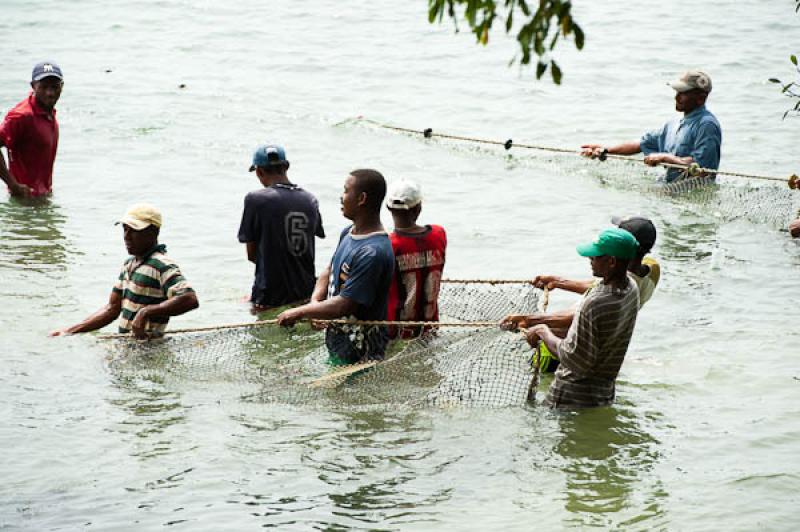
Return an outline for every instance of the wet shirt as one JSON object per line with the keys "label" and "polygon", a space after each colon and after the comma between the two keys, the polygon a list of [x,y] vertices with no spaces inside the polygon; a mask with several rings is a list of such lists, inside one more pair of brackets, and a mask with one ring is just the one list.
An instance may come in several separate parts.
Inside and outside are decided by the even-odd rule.
{"label": "wet shirt", "polygon": [[613,402],[615,395],[615,381],[625,356],[634,328],[639,307],[639,292],[635,283],[629,280],[624,288],[615,289],[601,281],[586,293],[580,303],[566,337],[559,343],[556,355],[560,363],[545,401],[547,405],[557,408],[581,408],[608,405]]}
{"label": "wet shirt", "polygon": [[59,137],[59,130],[55,109],[50,113],[39,107],[32,92],[27,99],[22,101],[9,111],[0,126],[0,143],[7,147],[10,161],[9,170],[17,181],[31,188],[33,195],[38,196],[50,193],[52,189],[52,175]]}
{"label": "wet shirt", "polygon": [[[162,244],[156,246],[140,260],[132,256],[125,261],[113,291],[122,296],[122,309],[119,321],[119,333],[127,333],[131,331],[131,325],[139,309],[144,306],[158,304],[183,294],[194,291],[182,274],[177,264],[165,255],[166,246]],[[162,335],[170,318],[167,317],[152,317],[146,322],[145,331],[152,335]]]}
{"label": "wet shirt", "polygon": [[[348,227],[341,233],[340,240],[331,263],[331,270],[328,297],[341,296],[358,303],[358,308],[350,318],[361,320],[386,320],[388,293],[394,266],[394,257],[390,240],[386,232],[378,232],[365,235],[351,235],[352,227]],[[331,355],[343,363],[354,363],[363,359],[382,360],[388,339],[386,326],[329,326],[326,332],[326,345]]]}
{"label": "wet shirt", "polygon": [[256,242],[255,276],[251,294],[251,302],[261,306],[274,307],[309,299],[315,284],[315,236],[323,239],[325,235],[317,200],[312,194],[293,184],[276,184],[247,194],[238,235],[239,242]]}
{"label": "wet shirt", "polygon": [[[445,258],[447,241],[445,229],[437,225],[428,225],[424,232],[416,234],[397,231],[391,233],[390,238],[395,258],[395,269],[389,293],[387,319],[393,321],[438,321],[439,317],[438,299]],[[408,328],[399,332],[400,336],[406,338],[419,334],[418,328]],[[390,336],[397,337],[398,331],[390,329]]]}
{"label": "wet shirt", "polygon": [[[720,161],[722,136],[720,124],[714,115],[703,105],[681,118],[676,118],[666,123],[661,129],[649,132],[642,136],[640,143],[640,150],[646,155],[653,153],[669,153],[680,157],[691,156],[694,162],[703,168],[718,169]],[[665,180],[668,184],[680,178],[682,174],[681,170],[671,168],[667,170]]]}

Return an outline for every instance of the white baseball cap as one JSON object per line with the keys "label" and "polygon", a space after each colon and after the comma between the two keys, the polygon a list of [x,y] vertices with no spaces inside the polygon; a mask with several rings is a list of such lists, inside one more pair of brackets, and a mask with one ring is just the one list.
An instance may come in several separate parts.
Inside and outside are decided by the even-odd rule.
{"label": "white baseball cap", "polygon": [[407,210],[415,207],[421,203],[422,199],[421,187],[417,183],[402,179],[391,184],[386,200],[386,206],[390,209],[396,209]]}

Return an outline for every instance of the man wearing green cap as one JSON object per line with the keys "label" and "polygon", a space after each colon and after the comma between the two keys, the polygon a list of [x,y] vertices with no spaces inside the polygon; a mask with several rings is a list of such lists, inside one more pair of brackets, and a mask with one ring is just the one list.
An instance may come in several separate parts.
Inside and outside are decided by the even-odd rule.
{"label": "man wearing green cap", "polygon": [[616,227],[603,231],[593,242],[577,246],[578,253],[590,259],[593,275],[602,279],[585,294],[578,306],[572,323],[564,339],[559,339],[547,325],[539,324],[527,329],[527,341],[534,347],[540,340],[561,361],[545,402],[550,407],[568,409],[610,405],[615,398],[615,382],[633,332],[639,307],[639,294],[637,286],[627,275],[628,262],[636,255],[639,245],[633,234]]}

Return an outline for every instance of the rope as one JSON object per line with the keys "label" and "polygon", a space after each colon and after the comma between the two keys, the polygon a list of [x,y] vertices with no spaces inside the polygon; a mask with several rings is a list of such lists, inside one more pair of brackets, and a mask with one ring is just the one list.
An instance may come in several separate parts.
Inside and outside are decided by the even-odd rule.
{"label": "rope", "polygon": [[[375,326],[420,327],[456,327],[481,328],[498,327],[501,323],[496,321],[441,322],[437,321],[404,321],[370,320],[334,319],[303,319],[298,322],[325,324],[323,325],[352,325]],[[164,335],[212,331],[237,328],[242,328],[277,325],[277,319],[229,324],[169,330],[163,332]],[[128,338],[132,337],[132,333],[113,333],[95,336],[99,339],[107,339]]]}
{"label": "rope", "polygon": [[[434,133],[432,129],[419,130],[383,124],[367,118],[358,117],[357,120],[363,121],[384,129],[413,134],[421,134],[426,138],[436,137],[446,139],[490,145],[501,146],[508,150],[514,147],[581,156],[581,152],[576,150],[531,144],[514,143],[511,138],[506,141],[498,141],[480,138],[441,133]],[[701,167],[695,163],[685,165],[669,163],[658,163],[658,165],[668,168],[678,169],[684,172],[684,177],[699,177],[703,174],[716,174],[744,178],[782,182],[787,183],[790,189],[800,188],[800,177],[794,174],[788,178],[772,176],[729,171]],[[608,158],[633,162],[643,162],[643,159],[630,156],[604,153],[600,160]]]}
{"label": "rope", "polygon": [[[540,379],[540,375],[541,339],[537,344],[532,358],[533,372],[533,376],[529,390],[528,397],[529,400],[535,400],[536,390],[537,392]],[[545,287],[542,298],[539,303],[539,312],[544,313],[546,310],[549,303],[549,288]]]}

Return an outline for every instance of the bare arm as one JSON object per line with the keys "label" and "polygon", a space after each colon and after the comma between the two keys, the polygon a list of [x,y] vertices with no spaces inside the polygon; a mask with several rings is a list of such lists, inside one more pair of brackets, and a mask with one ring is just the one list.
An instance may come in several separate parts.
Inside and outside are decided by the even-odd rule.
{"label": "bare arm", "polygon": [[526,338],[529,344],[535,347],[538,341],[541,340],[552,354],[557,354],[559,346],[562,340],[546,325],[538,325],[529,329],[526,333]]}
{"label": "bare arm", "polygon": [[121,311],[122,296],[118,292],[112,291],[107,304],[81,322],[70,327],[55,330],[50,333],[50,336],[59,336],[93,331],[102,328],[115,320],[119,315]]}
{"label": "bare arm", "polygon": [[316,283],[311,296],[311,302],[320,302],[325,300],[327,296],[327,292],[330,279],[331,267],[329,264],[320,274],[317,279]]}
{"label": "bare arm", "polygon": [[533,285],[538,288],[545,289],[560,289],[581,294],[585,293],[592,285],[595,280],[571,280],[552,275],[539,275],[533,281]]}
{"label": "bare arm", "polygon": [[800,237],[800,219],[797,219],[790,223],[789,227],[788,228],[791,236],[794,238]]}
{"label": "bare arm", "polygon": [[[12,196],[18,196],[27,197],[31,195],[31,189],[26,185],[18,183],[11,173],[7,165],[1,149],[0,150],[0,178],[8,187]],[[0,143],[0,147],[3,147],[2,143]]]}
{"label": "bare arm", "polygon": [[656,166],[663,163],[669,164],[686,165],[691,164],[695,160],[690,156],[681,157],[668,153],[652,153],[644,158],[645,165]]}
{"label": "bare arm", "polygon": [[511,329],[532,327],[536,325],[543,324],[554,329],[563,330],[569,328],[574,317],[574,309],[568,309],[566,310],[550,313],[540,313],[529,315],[510,315],[503,319],[502,323],[505,328]]}
{"label": "bare arm", "polygon": [[607,147],[601,144],[585,144],[581,146],[582,150],[581,155],[592,158],[596,158],[600,157],[605,149],[607,154],[622,155],[631,155],[639,153],[641,150],[639,141],[630,141],[613,146]]}
{"label": "bare arm", "polygon": [[290,326],[303,319],[335,319],[352,314],[358,309],[358,305],[355,301],[345,297],[337,295],[322,301],[312,301],[305,305],[282,312],[277,318],[277,324],[285,326]]}
{"label": "bare arm", "polygon": [[177,296],[158,304],[145,306],[139,309],[131,325],[132,331],[137,338],[141,338],[146,336],[145,327],[148,320],[153,317],[170,317],[180,315],[199,307],[199,302],[195,293],[192,291]]}
{"label": "bare arm", "polygon": [[255,263],[256,259],[257,242],[246,242],[246,249],[247,257],[249,261]]}

